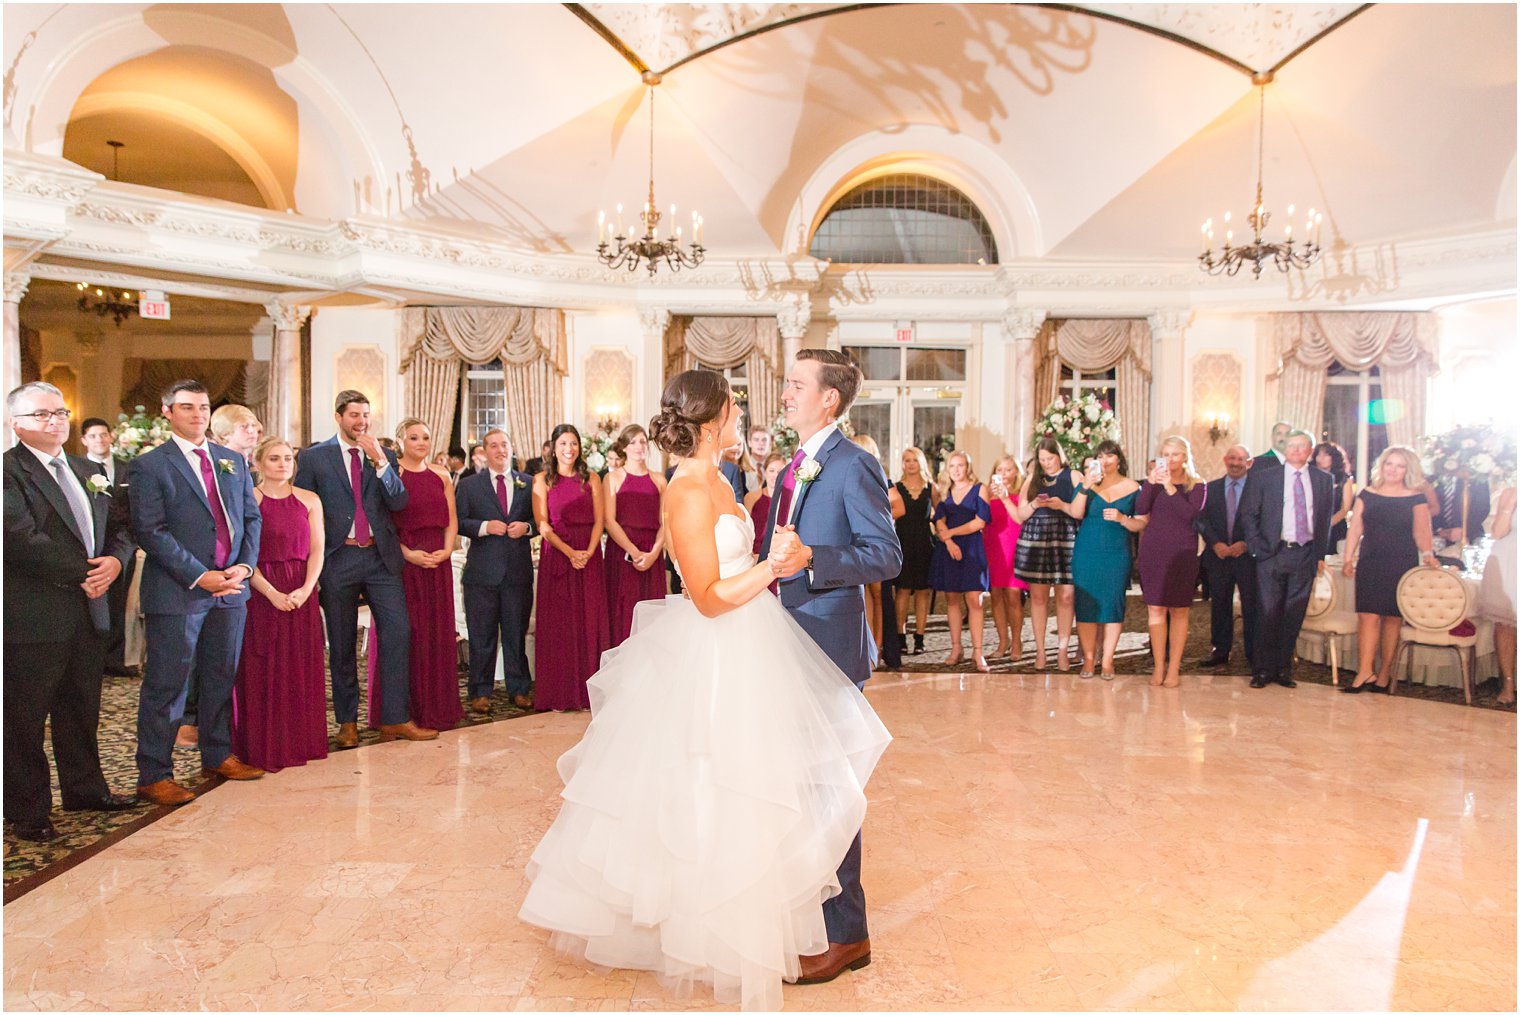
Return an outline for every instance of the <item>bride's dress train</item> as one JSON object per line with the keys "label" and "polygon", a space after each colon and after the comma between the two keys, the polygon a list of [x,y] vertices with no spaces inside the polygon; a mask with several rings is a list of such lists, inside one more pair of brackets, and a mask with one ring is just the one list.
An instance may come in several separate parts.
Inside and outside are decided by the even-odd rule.
{"label": "bride's dress train", "polygon": [[[866,816],[865,785],[890,736],[862,695],[768,593],[717,618],[703,618],[691,602],[678,597],[638,604],[631,639],[603,655],[601,668],[588,684],[593,719],[582,741],[558,761],[565,803],[527,865],[531,885],[519,916],[551,931],[554,947],[598,965],[652,971],[680,994],[695,981],[711,983],[719,1000],[762,1011],[781,1007],[781,979],[796,979],[799,955],[822,953],[828,945],[821,904],[840,890],[834,873]],[[750,567],[753,528],[749,520],[725,514],[715,532],[724,578]],[[541,618],[540,637],[553,637]]]}

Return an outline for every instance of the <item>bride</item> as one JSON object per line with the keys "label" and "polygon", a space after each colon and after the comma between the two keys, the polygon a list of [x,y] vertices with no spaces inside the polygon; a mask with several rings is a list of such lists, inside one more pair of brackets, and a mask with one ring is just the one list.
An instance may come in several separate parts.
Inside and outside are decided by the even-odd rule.
{"label": "bride", "polygon": [[650,436],[665,451],[683,458],[665,493],[666,523],[675,560],[690,596],[638,604],[631,638],[602,656],[601,668],[588,684],[593,719],[582,740],[559,760],[563,807],[528,863],[530,886],[519,918],[551,931],[554,947],[599,966],[649,970],[679,994],[698,981],[712,985],[718,1000],[757,1010],[780,1009],[782,979],[797,979],[800,955],[817,955],[829,948],[821,904],[840,890],[834,874],[864,819],[866,782],[890,737],[864,697],[767,590],[774,577],[768,563],[754,561],[752,523],[717,466],[723,450],[740,443],[740,413],[724,377],[711,371],[686,371],[668,382]]}

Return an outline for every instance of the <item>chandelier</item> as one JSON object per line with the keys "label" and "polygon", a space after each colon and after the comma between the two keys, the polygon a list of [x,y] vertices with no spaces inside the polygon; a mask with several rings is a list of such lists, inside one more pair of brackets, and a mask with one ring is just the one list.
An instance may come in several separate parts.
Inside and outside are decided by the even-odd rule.
{"label": "chandelier", "polygon": [[1316,262],[1322,252],[1319,240],[1323,215],[1310,208],[1304,223],[1304,230],[1299,241],[1294,241],[1292,220],[1295,207],[1290,204],[1285,212],[1288,219],[1280,242],[1271,242],[1264,237],[1272,214],[1266,211],[1263,196],[1264,120],[1265,82],[1260,81],[1259,89],[1258,175],[1254,207],[1247,220],[1252,235],[1249,242],[1235,245],[1230,213],[1226,212],[1223,219],[1225,233],[1224,246],[1216,252],[1214,248],[1214,220],[1210,217],[1202,225],[1202,251],[1198,258],[1200,268],[1208,274],[1235,276],[1248,261],[1255,279],[1260,279],[1264,263],[1270,260],[1280,272],[1306,268]]}
{"label": "chandelier", "polygon": [[692,212],[692,233],[689,246],[682,250],[683,229],[675,225],[675,204],[669,205],[668,235],[659,238],[659,225],[662,217],[655,199],[654,178],[654,88],[661,80],[658,74],[645,71],[644,80],[649,86],[649,179],[648,196],[639,218],[643,225],[643,233],[633,238],[625,234],[622,203],[616,206],[615,221],[609,224],[605,211],[598,212],[598,260],[612,269],[624,268],[630,272],[636,271],[641,264],[645,265],[650,276],[654,277],[661,262],[673,271],[701,265],[706,251],[702,245],[703,219],[696,211]]}
{"label": "chandelier", "polygon": [[77,305],[81,312],[94,313],[103,318],[107,315],[112,316],[116,325],[120,327],[124,320],[139,312],[139,306],[131,292],[89,287],[85,282],[76,283],[76,289],[80,294]]}

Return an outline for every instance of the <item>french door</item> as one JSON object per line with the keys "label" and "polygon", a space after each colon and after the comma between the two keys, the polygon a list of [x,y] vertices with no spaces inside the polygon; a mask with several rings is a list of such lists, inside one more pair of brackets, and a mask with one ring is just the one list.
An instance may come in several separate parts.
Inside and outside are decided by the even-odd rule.
{"label": "french door", "polygon": [[865,383],[849,413],[849,420],[856,433],[868,433],[878,444],[884,469],[893,479],[899,475],[902,451],[912,445],[923,450],[936,477],[949,453],[953,450],[965,400],[967,353],[966,348],[909,346],[844,346],[844,350],[865,373]]}

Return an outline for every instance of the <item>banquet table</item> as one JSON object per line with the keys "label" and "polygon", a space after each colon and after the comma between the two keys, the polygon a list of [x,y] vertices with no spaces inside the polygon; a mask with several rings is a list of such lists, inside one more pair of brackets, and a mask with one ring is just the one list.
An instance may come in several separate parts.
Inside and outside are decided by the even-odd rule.
{"label": "banquet table", "polygon": [[[1456,657],[1452,652],[1442,649],[1416,647],[1409,650],[1401,664],[1399,679],[1421,684],[1461,687],[1461,679]],[[1475,685],[1498,674],[1492,623],[1469,615],[1477,630]],[[1325,564],[1335,585],[1335,615],[1355,618],[1355,579],[1344,576],[1342,557],[1327,557]],[[1296,650],[1299,658],[1328,665],[1324,639],[1313,632],[1300,633]],[[1339,639],[1339,661],[1344,681],[1346,670],[1354,672],[1358,664],[1358,640],[1353,636]],[[1461,578],[1470,593],[1469,602],[1474,603],[1481,578],[1467,574]],[[1412,663],[1406,656],[1413,653]]]}

